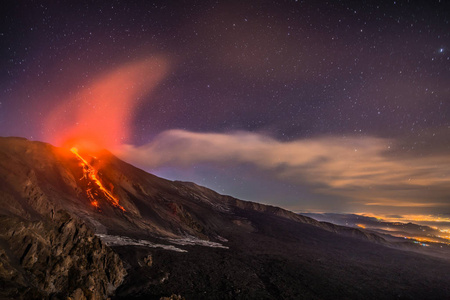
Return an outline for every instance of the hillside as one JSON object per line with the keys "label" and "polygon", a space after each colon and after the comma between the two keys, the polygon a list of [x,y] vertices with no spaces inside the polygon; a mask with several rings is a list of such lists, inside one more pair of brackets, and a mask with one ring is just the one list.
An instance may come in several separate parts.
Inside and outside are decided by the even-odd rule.
{"label": "hillside", "polygon": [[449,276],[450,261],[405,250],[375,234],[362,230],[324,223],[280,208],[241,200],[220,194],[192,183],[166,180],[147,173],[120,160],[107,151],[93,153],[57,148],[45,143],[31,142],[21,138],[0,138],[0,247],[0,285],[4,299],[64,299],[69,296],[75,299],[103,299],[114,294],[113,299],[155,299],[177,293],[188,299],[391,299],[442,299],[450,297]]}

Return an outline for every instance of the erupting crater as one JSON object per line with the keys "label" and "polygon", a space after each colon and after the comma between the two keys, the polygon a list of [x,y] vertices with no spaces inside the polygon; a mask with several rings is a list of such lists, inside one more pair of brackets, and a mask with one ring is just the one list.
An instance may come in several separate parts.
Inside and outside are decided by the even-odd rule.
{"label": "erupting crater", "polygon": [[80,162],[83,172],[83,177],[79,180],[86,180],[86,193],[88,198],[90,202],[94,207],[100,211],[100,207],[98,199],[102,197],[104,198],[114,207],[121,209],[124,213],[126,211],[119,203],[119,201],[111,192],[106,189],[100,180],[98,176],[98,171],[84,158],[80,154],[77,148],[75,146],[69,150],[74,154]]}

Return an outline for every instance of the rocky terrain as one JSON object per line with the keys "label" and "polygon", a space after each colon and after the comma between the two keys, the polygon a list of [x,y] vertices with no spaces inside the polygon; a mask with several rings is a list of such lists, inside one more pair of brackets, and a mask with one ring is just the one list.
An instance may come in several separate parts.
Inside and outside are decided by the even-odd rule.
{"label": "rocky terrain", "polygon": [[86,174],[88,168],[68,149],[56,148],[50,145],[18,138],[0,138],[0,298],[7,299],[159,299],[318,299],[442,299],[450,297],[449,276],[450,260],[422,254],[415,244],[406,248],[367,231],[325,223],[275,207],[239,200],[191,183],[165,180],[149,174],[122,161],[105,151],[98,153],[85,153],[81,150],[80,155],[95,172],[102,185],[121,205],[116,205]]}
{"label": "rocky terrain", "polygon": [[122,282],[126,273],[121,260],[116,253],[102,243],[84,223],[72,217],[68,214],[60,211],[38,221],[25,220],[19,217],[7,216],[0,216],[0,246],[0,277],[1,283],[0,298],[29,299],[44,299],[49,297],[53,299],[103,299],[112,294]]}

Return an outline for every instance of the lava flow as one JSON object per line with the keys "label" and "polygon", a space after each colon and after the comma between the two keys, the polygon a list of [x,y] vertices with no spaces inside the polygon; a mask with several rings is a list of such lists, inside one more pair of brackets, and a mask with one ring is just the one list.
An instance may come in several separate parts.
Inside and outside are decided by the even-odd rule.
{"label": "lava flow", "polygon": [[96,198],[99,196],[97,192],[101,192],[108,201],[115,207],[120,208],[123,212],[125,209],[119,204],[119,200],[110,193],[103,185],[97,176],[97,171],[78,153],[78,149],[74,147],[70,149],[76,156],[80,161],[83,168],[83,178],[87,179],[88,181],[86,193],[92,205],[98,209],[100,209],[99,204]]}

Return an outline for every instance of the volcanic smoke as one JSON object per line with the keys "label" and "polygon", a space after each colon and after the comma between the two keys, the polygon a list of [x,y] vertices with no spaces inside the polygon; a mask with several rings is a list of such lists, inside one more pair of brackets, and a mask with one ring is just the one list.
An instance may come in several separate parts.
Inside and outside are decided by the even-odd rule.
{"label": "volcanic smoke", "polygon": [[152,58],[126,64],[100,77],[89,86],[81,91],[74,97],[63,102],[50,112],[46,126],[47,140],[54,144],[70,150],[80,162],[83,172],[83,178],[87,183],[86,193],[91,205],[100,210],[99,199],[106,199],[113,206],[125,211],[119,203],[119,199],[104,187],[96,169],[92,166],[80,155],[78,149],[86,153],[93,154],[102,149],[113,149],[125,142],[130,134],[130,123],[135,109],[145,94],[151,93],[164,78],[168,69],[168,61],[162,57],[152,57]]}
{"label": "volcanic smoke", "polygon": [[154,57],[140,61],[126,64],[100,77],[89,86],[78,92],[76,96],[67,100],[50,112],[46,126],[47,140],[52,143],[69,149],[75,147],[92,153],[103,148],[112,149],[124,143],[130,135],[130,122],[136,107],[146,94],[150,94],[164,78],[168,70],[168,61],[163,57]]}

